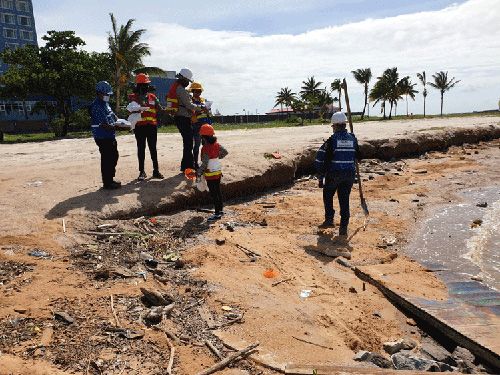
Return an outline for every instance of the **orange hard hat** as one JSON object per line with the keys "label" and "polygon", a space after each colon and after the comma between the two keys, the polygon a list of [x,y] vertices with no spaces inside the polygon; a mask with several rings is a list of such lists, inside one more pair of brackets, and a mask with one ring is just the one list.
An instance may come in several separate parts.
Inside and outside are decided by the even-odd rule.
{"label": "orange hard hat", "polygon": [[215,135],[215,131],[213,127],[211,125],[207,124],[203,124],[200,129],[200,130],[199,134],[203,136],[213,136]]}
{"label": "orange hard hat", "polygon": [[140,73],[136,75],[135,79],[135,83],[138,84],[146,84],[151,83],[151,81],[148,75],[144,73]]}

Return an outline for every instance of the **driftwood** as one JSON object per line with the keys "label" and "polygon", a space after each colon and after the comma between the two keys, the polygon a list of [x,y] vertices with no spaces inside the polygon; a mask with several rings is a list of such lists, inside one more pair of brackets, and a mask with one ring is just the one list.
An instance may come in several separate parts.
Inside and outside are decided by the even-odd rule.
{"label": "driftwood", "polygon": [[251,258],[255,257],[259,257],[262,256],[258,253],[243,246],[238,244],[235,244],[236,247],[245,253],[245,255],[246,255]]}
{"label": "driftwood", "polygon": [[114,308],[114,301],[113,296],[111,293],[110,299],[111,309],[115,322],[116,327],[120,327],[120,323],[117,316],[116,312]]}
{"label": "driftwood", "polygon": [[167,336],[166,339],[168,345],[170,349],[169,363],[168,364],[167,369],[166,371],[168,375],[171,375],[172,373],[172,369],[174,361],[175,352],[175,348]]}
{"label": "driftwood", "polygon": [[337,350],[332,347],[325,346],[320,344],[309,341],[293,336],[291,336],[295,339],[302,342],[316,346],[327,349],[332,350]]}
{"label": "driftwood", "polygon": [[273,287],[278,285],[282,283],[285,283],[289,281],[293,280],[293,278],[287,278],[285,279],[284,279],[277,281],[272,284]]}
{"label": "driftwood", "polygon": [[197,374],[198,375],[208,375],[223,369],[225,368],[235,361],[241,357],[245,356],[255,349],[260,343],[256,343],[251,345],[246,348],[239,351],[222,360],[211,367]]}
{"label": "driftwood", "polygon": [[219,350],[208,340],[205,340],[205,344],[218,359],[221,360],[223,359],[223,357]]}
{"label": "driftwood", "polygon": [[169,338],[173,340],[176,344],[180,344],[181,342],[181,340],[173,333],[166,329],[167,328],[157,326],[153,326],[153,329],[158,330],[162,332]]}

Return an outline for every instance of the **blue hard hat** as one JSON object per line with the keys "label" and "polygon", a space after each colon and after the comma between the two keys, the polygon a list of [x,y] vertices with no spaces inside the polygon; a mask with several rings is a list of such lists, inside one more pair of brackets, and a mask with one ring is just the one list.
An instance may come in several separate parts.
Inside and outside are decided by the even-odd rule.
{"label": "blue hard hat", "polygon": [[112,86],[106,81],[101,81],[97,83],[96,88],[96,92],[108,95],[112,95],[113,93]]}

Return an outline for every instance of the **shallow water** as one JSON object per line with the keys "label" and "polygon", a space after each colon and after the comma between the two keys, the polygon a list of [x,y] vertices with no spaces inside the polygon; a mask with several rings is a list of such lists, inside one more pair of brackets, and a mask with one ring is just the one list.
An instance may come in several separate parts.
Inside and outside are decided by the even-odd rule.
{"label": "shallow water", "polygon": [[[477,189],[469,190],[462,192],[463,201],[459,204],[450,204],[437,209],[430,217],[426,219],[406,249],[407,254],[433,270],[440,270],[447,271],[448,277],[451,273],[454,279],[470,280],[471,277],[479,278],[485,285],[499,292],[500,286],[500,186]],[[482,224],[474,228],[470,225],[477,219],[482,219]],[[478,202],[485,202],[489,205],[485,208],[477,207]]]}

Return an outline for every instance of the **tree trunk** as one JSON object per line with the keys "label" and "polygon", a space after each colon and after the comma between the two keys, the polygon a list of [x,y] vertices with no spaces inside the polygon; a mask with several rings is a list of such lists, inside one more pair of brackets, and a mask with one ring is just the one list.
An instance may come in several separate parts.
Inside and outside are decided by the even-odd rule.
{"label": "tree trunk", "polygon": [[426,115],[426,98],[424,95],[424,113],[423,114],[425,119]]}
{"label": "tree trunk", "polygon": [[409,116],[408,105],[408,95],[406,95],[406,113],[407,117]]}
{"label": "tree trunk", "polygon": [[365,101],[362,114],[361,116],[361,120],[365,119],[364,118],[365,112],[367,105],[367,100],[368,90],[367,83],[365,83]]}
{"label": "tree trunk", "polygon": [[443,115],[443,101],[444,93],[442,90],[441,95],[441,105],[440,107],[441,109],[440,114],[442,118]]}
{"label": "tree trunk", "polygon": [[390,102],[390,106],[389,119],[392,119],[392,113],[393,105],[393,101],[391,100]]}
{"label": "tree trunk", "polygon": [[339,89],[338,91],[339,97],[339,111],[342,111],[341,94],[341,91],[343,90]]}
{"label": "tree trunk", "polygon": [[386,119],[386,111],[385,104],[386,104],[384,100],[382,103],[383,117],[383,119]]}
{"label": "tree trunk", "polygon": [[64,120],[64,124],[62,134],[63,137],[67,136],[69,128],[70,118],[70,111],[69,111],[67,103],[65,101],[64,106],[64,114],[63,112]]}

